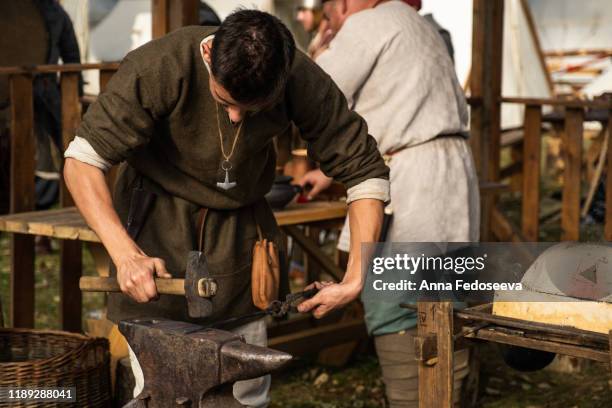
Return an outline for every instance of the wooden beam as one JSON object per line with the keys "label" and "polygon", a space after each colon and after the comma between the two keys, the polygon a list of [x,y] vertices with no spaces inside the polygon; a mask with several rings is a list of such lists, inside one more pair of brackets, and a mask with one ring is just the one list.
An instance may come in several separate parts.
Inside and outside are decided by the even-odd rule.
{"label": "wooden beam", "polygon": [[161,37],[178,28],[190,25],[195,25],[199,24],[199,0],[152,0],[152,35],[153,39]]}
{"label": "wooden beam", "polygon": [[[62,73],[60,81],[61,91],[61,99],[62,103],[61,108],[62,132],[63,150],[65,150],[74,138],[78,126],[80,122],[81,114],[81,107],[79,97],[79,73]],[[61,206],[64,207],[74,206],[74,202],[64,183],[62,183],[60,198]]]}
{"label": "wooden beam", "polygon": [[104,90],[105,90],[108,83],[116,71],[116,69],[101,69],[99,72],[99,88],[101,94]]}
{"label": "wooden beam", "polygon": [[501,99],[502,103],[507,103],[527,105],[539,105],[554,106],[572,108],[583,108],[606,109],[612,109],[612,102],[605,100],[599,100],[579,99],[575,98],[571,99],[553,98],[533,98],[511,97],[502,97]]}
{"label": "wooden beam", "polygon": [[328,347],[344,343],[348,340],[356,340],[367,337],[367,333],[363,319],[353,319],[351,320],[337,323],[314,328],[270,338],[268,341],[268,347],[293,354],[303,355],[312,352],[316,352]]}
{"label": "wooden beam", "polygon": [[609,117],[607,127],[608,127],[609,141],[607,151],[606,183],[606,204],[604,236],[607,241],[612,241],[612,108],[609,111]]}
{"label": "wooden beam", "polygon": [[170,2],[169,19],[169,30],[172,31],[178,28],[191,25],[199,25],[199,8],[200,0],[173,0]]}
{"label": "wooden beam", "polygon": [[548,69],[543,51],[541,45],[539,37],[535,24],[532,12],[530,7],[526,0],[521,0],[521,6],[527,21],[529,30],[537,51],[539,63],[541,68],[544,73],[550,93],[554,95],[555,91],[553,82],[550,73]]}
{"label": "wooden beam", "polygon": [[522,232],[526,239],[530,241],[538,241],[539,235],[539,217],[540,183],[541,129],[542,110],[540,105],[528,105],[525,109],[523,150],[523,176],[522,199]]}
{"label": "wooden beam", "polygon": [[563,144],[562,155],[564,162],[562,207],[561,220],[562,234],[561,239],[565,241],[578,241],[580,233],[580,210],[581,188],[582,145],[584,112],[582,108],[566,108],[565,131],[563,137]]}
{"label": "wooden beam", "polygon": [[[82,245],[80,241],[74,240],[61,240],[60,245],[60,320],[62,329],[68,331],[81,332],[82,296],[79,286],[79,279],[82,273]],[[79,96],[79,73],[71,72],[64,72],[60,78],[62,101],[62,133],[64,151],[74,138],[74,137],[81,120],[81,106]],[[64,182],[62,182],[60,198],[60,206],[65,207],[74,206],[74,202]]]}
{"label": "wooden beam", "polygon": [[101,63],[68,64],[54,65],[43,65],[21,66],[4,66],[0,67],[0,75],[29,74],[50,73],[73,72],[80,72],[84,70],[117,70],[120,64],[119,62],[105,62]]}
{"label": "wooden beam", "polygon": [[[415,343],[418,366],[419,390],[419,408],[451,408],[453,404],[453,379],[454,375],[453,356],[453,312],[451,302],[418,302],[418,336]],[[426,350],[428,345],[434,348],[435,357],[431,356],[431,350]],[[430,339],[435,339],[433,343]]]}
{"label": "wooden beam", "polygon": [[169,32],[169,22],[168,9],[170,0],[152,0],[152,38],[156,39],[161,37]]}
{"label": "wooden beam", "polygon": [[[516,331],[505,329],[501,327],[487,327],[472,332],[465,335],[466,338],[472,338],[512,345],[533,349],[545,351],[603,362],[609,362],[610,356],[608,352],[580,346],[538,339],[534,339],[521,336],[520,331]],[[463,329],[469,331],[471,327],[468,326]]]}
{"label": "wooden beam", "polygon": [[296,241],[305,252],[311,257],[328,273],[338,282],[340,282],[344,274],[344,270],[343,270],[333,263],[332,259],[324,254],[318,246],[309,238],[295,225],[287,225],[282,227],[283,230]]}
{"label": "wooden beam", "polygon": [[[480,104],[473,105],[471,112],[471,145],[480,179],[484,181],[499,181],[500,143],[500,123],[501,109],[500,100],[501,96],[504,5],[503,0],[473,0],[473,35],[472,66],[470,90],[473,98],[481,100]],[[495,196],[486,196],[481,199],[481,241],[490,241],[491,213],[496,201]]]}
{"label": "wooden beam", "polygon": [[[11,162],[10,185],[10,213],[32,211],[35,207],[35,197],[34,180],[36,143],[34,133],[33,95],[32,76],[25,74],[10,76],[11,116]],[[10,320],[13,327],[34,327],[34,236],[14,234],[11,236],[10,287],[10,305],[9,310]]]}
{"label": "wooden beam", "polygon": [[612,330],[610,330],[609,335],[609,344],[610,354],[609,352],[610,362],[609,360],[611,373],[612,375]]}

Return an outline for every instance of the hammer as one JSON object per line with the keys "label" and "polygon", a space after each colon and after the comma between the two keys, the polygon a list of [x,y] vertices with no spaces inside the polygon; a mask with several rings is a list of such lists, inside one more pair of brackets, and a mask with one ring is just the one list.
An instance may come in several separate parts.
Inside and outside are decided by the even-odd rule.
{"label": "hammer", "polygon": [[[216,281],[210,275],[206,260],[202,252],[198,251],[190,251],[188,255],[185,279],[154,279],[159,294],[185,296],[187,301],[189,316],[193,318],[204,318],[212,315],[212,301],[209,299],[216,295],[218,287]],[[79,286],[82,291],[89,292],[122,292],[116,278],[104,277],[96,277],[86,276],[80,278]]]}

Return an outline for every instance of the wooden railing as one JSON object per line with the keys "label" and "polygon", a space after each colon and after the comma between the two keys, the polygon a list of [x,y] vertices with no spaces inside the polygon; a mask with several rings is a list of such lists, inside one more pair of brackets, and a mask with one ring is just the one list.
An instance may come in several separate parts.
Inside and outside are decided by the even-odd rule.
{"label": "wooden railing", "polygon": [[[119,63],[45,65],[22,67],[0,67],[0,75],[9,75],[9,81],[11,112],[11,159],[10,182],[10,213],[34,211],[35,207],[35,192],[34,185],[36,141],[34,133],[33,79],[38,74],[59,73],[62,99],[61,112],[63,149],[65,149],[73,138],[81,120],[81,103],[78,90],[79,74],[85,70],[100,70],[99,84],[101,92],[118,67]],[[34,236],[26,234],[11,234],[11,259],[10,263],[11,279],[10,285],[11,299],[10,315],[13,327],[33,327],[34,323]],[[82,299],[78,284],[82,266],[81,245],[80,241],[61,241],[60,270],[60,312],[62,329],[80,332]],[[60,197],[60,205],[64,207],[73,205],[73,201],[63,182]]]}
{"label": "wooden railing", "polygon": [[[595,100],[578,100],[519,98],[502,98],[500,102],[525,105],[523,148],[521,230],[522,238],[528,241],[538,241],[539,236],[540,210],[541,149],[542,137],[542,106],[553,106],[565,109],[564,122],[564,130],[562,138],[562,157],[564,161],[561,215],[561,241],[576,241],[580,239],[582,160],[583,133],[586,108],[608,110],[608,132],[612,137],[612,102]],[[605,240],[612,241],[612,147],[609,143],[604,157],[607,159],[606,169],[608,176],[606,180],[606,212],[604,234]]]}

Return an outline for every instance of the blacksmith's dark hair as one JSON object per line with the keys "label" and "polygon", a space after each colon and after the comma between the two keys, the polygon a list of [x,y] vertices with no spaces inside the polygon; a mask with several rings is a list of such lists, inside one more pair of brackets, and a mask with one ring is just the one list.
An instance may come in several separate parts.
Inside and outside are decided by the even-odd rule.
{"label": "blacksmith's dark hair", "polygon": [[277,18],[267,13],[255,10],[246,10],[242,9],[230,14],[221,24],[214,37],[211,55],[211,66],[212,74],[217,82],[238,102],[245,104],[253,104],[269,102],[278,97],[283,92],[290,73],[291,67],[295,53],[295,42],[287,27]]}

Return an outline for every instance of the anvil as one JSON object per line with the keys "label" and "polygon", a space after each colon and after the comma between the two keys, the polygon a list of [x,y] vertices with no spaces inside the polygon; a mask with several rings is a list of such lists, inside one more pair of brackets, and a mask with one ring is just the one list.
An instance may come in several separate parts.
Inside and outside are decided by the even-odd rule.
{"label": "anvil", "polygon": [[144,375],[144,388],[138,396],[124,407],[165,408],[174,406],[205,407],[243,407],[233,396],[232,387],[234,382],[259,377],[279,369],[286,365],[292,358],[289,354],[263,347],[247,344],[242,337],[230,332],[214,329],[208,329],[189,323],[158,319],[135,319],[120,322],[119,329],[126,338],[137,357]]}

